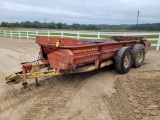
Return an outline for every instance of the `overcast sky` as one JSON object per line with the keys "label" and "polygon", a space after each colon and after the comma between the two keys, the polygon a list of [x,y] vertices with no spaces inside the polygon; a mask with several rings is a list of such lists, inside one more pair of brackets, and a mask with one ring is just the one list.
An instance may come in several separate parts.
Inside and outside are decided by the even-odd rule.
{"label": "overcast sky", "polygon": [[136,23],[137,11],[140,11],[139,22],[140,23],[160,23],[160,0],[42,0],[0,0],[0,22],[3,21],[15,22],[28,21],[37,21],[44,22],[46,17],[46,22],[59,22],[71,24],[73,23],[86,24],[134,24]]}

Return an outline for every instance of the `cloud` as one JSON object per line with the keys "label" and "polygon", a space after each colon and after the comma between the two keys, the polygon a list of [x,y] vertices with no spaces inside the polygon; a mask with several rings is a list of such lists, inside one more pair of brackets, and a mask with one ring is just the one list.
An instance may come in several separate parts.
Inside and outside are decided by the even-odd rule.
{"label": "cloud", "polygon": [[148,23],[159,22],[160,18],[160,11],[159,7],[160,5],[160,1],[156,0],[140,0],[142,1],[136,0],[117,0],[113,1],[103,0],[66,0],[49,0],[45,1],[35,0],[29,0],[25,1],[19,0],[1,0],[0,3],[0,14],[1,18],[0,21],[23,21],[28,20],[32,21],[37,20],[42,22],[46,18],[48,22],[63,22],[70,23],[91,24],[132,24],[136,23],[137,11],[140,11],[140,15],[139,20],[140,23]]}

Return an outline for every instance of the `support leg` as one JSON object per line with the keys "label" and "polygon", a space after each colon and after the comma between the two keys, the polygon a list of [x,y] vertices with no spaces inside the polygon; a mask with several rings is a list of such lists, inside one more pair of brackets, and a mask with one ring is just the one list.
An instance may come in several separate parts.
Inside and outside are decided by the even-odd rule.
{"label": "support leg", "polygon": [[24,89],[28,89],[27,88],[28,83],[27,82],[23,82],[22,84]]}
{"label": "support leg", "polygon": [[22,84],[25,90],[27,87],[27,83],[28,85],[26,78],[26,70],[23,66],[22,68],[23,74],[23,83]]}
{"label": "support leg", "polygon": [[35,78],[36,82],[35,84],[36,86],[40,86],[40,84],[38,82],[38,78]]}

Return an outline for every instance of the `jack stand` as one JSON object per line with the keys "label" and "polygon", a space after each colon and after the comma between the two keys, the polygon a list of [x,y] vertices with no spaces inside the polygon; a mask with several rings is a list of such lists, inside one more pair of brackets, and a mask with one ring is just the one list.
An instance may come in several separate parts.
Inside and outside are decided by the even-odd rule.
{"label": "jack stand", "polygon": [[35,78],[36,82],[35,83],[36,86],[40,86],[39,82],[38,84],[38,80],[39,79]]}
{"label": "jack stand", "polygon": [[22,84],[24,89],[28,89],[27,88],[28,83],[27,82],[23,82]]}

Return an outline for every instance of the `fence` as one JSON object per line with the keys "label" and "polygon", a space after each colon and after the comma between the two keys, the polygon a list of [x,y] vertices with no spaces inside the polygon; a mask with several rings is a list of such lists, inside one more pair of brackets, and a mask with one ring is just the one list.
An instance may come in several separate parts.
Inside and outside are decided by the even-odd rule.
{"label": "fence", "polygon": [[96,32],[80,31],[55,31],[39,30],[34,31],[22,30],[0,30],[0,36],[15,38],[19,38],[34,39],[37,35],[40,36],[52,36],[56,37],[67,38],[84,39],[98,39],[105,38],[111,36],[146,36],[151,43],[152,43],[151,46],[156,46],[156,50],[159,51],[160,49],[160,33],[156,32],[146,32],[148,33],[140,32],[108,32]]}

